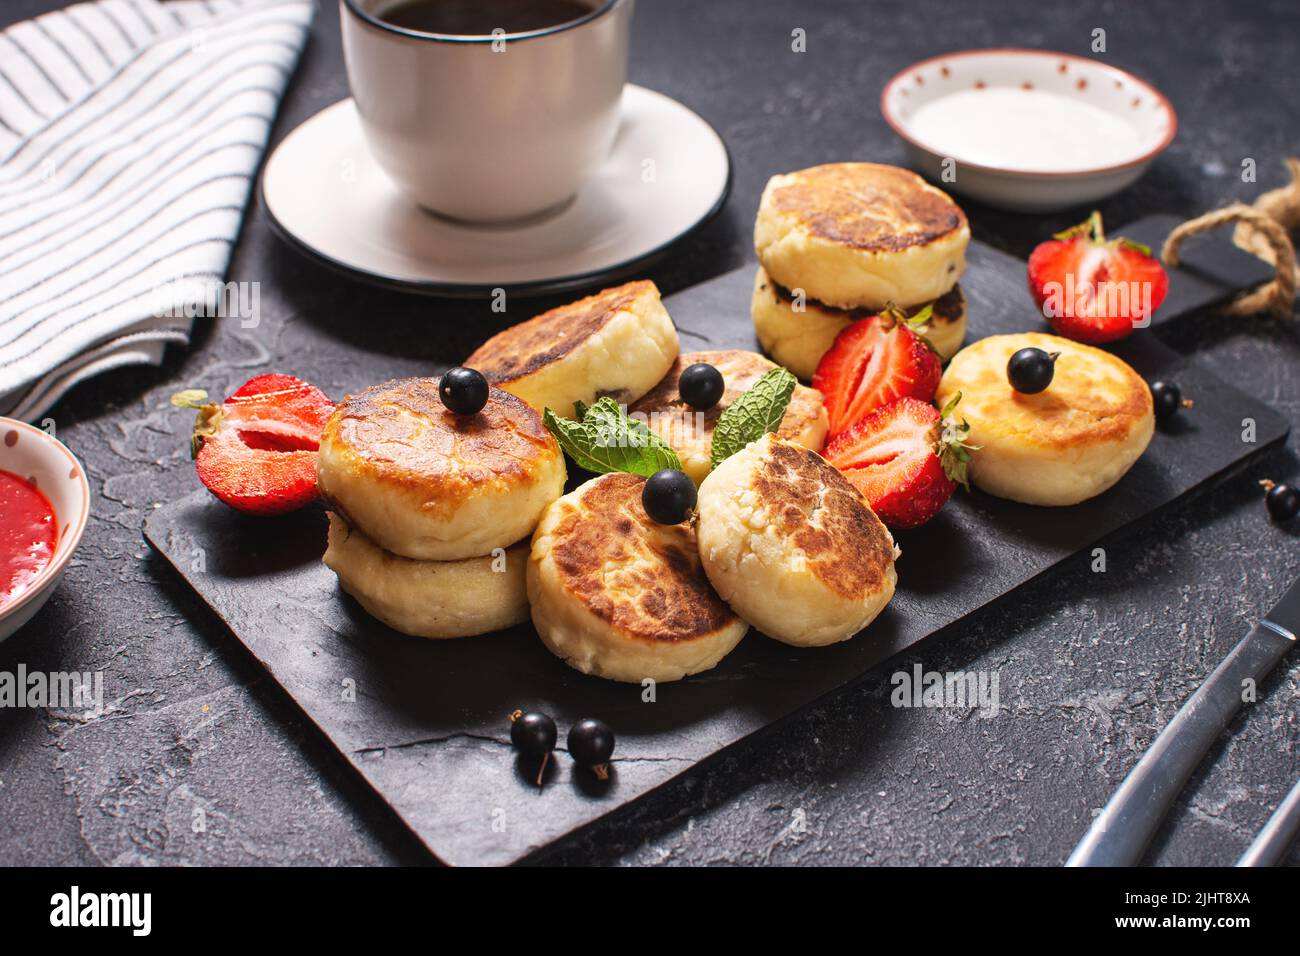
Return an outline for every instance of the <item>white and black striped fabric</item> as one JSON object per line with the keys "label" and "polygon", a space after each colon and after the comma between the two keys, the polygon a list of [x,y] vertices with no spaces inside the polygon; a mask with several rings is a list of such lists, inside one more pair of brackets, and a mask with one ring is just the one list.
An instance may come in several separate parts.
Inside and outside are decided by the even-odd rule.
{"label": "white and black striped fabric", "polygon": [[[316,6],[309,0],[100,0],[76,5],[12,26],[0,33],[0,414],[32,420],[42,415],[67,389],[90,375],[129,363],[160,362],[167,342],[187,343],[194,315],[213,315],[215,303],[277,105],[302,49]],[[173,301],[177,289],[198,302]]]}

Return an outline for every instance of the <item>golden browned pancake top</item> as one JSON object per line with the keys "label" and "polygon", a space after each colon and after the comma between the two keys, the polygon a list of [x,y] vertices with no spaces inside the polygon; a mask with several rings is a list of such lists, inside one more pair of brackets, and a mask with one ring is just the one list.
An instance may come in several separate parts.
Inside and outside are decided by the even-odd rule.
{"label": "golden browned pancake top", "polygon": [[520,487],[537,481],[546,461],[561,453],[538,413],[517,397],[492,387],[488,402],[480,412],[466,417],[454,414],[439,400],[437,378],[414,377],[394,380],[371,387],[343,401],[326,424],[323,440],[347,451],[348,456],[385,483],[426,489],[431,509],[444,500],[451,508],[477,485],[503,478]]}
{"label": "golden browned pancake top", "polygon": [[926,245],[964,228],[967,221],[961,209],[947,196],[925,183],[919,175],[893,166],[865,163],[843,163],[816,166],[790,174],[791,180],[773,189],[770,200],[778,211],[799,221],[809,233],[828,241],[869,251],[896,252],[912,247]]}
{"label": "golden browned pancake top", "polygon": [[689,524],[659,525],[647,516],[641,502],[644,478],[615,472],[588,483],[580,494],[581,508],[570,508],[551,531],[553,561],[564,588],[578,597],[592,613],[627,634],[649,641],[680,642],[711,635],[736,621],[736,616],[713,590],[702,568],[694,528]]}
{"label": "golden browned pancake top", "polygon": [[879,592],[884,577],[894,558],[892,537],[856,489],[837,469],[814,452],[784,442],[774,441],[762,466],[755,474],[751,484],[775,526],[806,554],[809,569],[835,593],[851,600]]}
{"label": "golden browned pancake top", "polygon": [[552,309],[524,322],[506,329],[491,338],[470,355],[463,365],[479,370],[494,384],[508,383],[528,375],[568,354],[601,329],[617,314],[633,305],[640,298],[648,294],[658,295],[657,286],[650,280],[636,280]]}
{"label": "golden browned pancake top", "polygon": [[[1124,442],[1153,415],[1153,403],[1147,383],[1126,362],[1103,350],[1041,332],[986,337],[958,353],[962,360],[951,364],[941,383],[939,395],[945,400],[957,390],[963,393],[956,415],[967,418],[982,435],[1012,437],[1061,454],[1071,449],[1100,442]],[[1023,394],[1012,388],[1006,376],[1006,363],[1014,352],[1027,346],[1059,353],[1050,387],[1038,394]]]}
{"label": "golden browned pancake top", "polygon": [[[721,400],[712,408],[700,413],[704,416],[704,436],[711,435],[718,419],[726,407],[742,395],[768,370],[777,366],[756,353],[743,350],[719,350],[688,353],[679,356],[658,385],[630,407],[629,412],[654,413],[675,412],[692,416],[698,411],[680,399],[679,382],[682,371],[692,364],[705,363],[718,367],[724,377],[725,392]],[[777,433],[781,437],[793,438],[799,435],[820,416],[824,400],[819,391],[797,384]],[[747,366],[744,373],[738,375],[732,370],[741,364]]]}

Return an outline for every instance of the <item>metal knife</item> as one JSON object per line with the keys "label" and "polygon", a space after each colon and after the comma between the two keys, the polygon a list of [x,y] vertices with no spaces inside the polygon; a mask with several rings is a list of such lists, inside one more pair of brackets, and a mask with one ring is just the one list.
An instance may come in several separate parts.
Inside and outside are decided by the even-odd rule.
{"label": "metal knife", "polygon": [[1296,581],[1270,613],[1240,641],[1162,731],[1110,799],[1066,862],[1066,866],[1121,866],[1137,864],[1172,803],[1200,761],[1242,705],[1243,683],[1249,679],[1257,685],[1295,645],[1300,627],[1300,580]]}
{"label": "metal knife", "polygon": [[1295,785],[1237,863],[1237,867],[1258,867],[1275,866],[1282,862],[1300,832],[1300,780]]}

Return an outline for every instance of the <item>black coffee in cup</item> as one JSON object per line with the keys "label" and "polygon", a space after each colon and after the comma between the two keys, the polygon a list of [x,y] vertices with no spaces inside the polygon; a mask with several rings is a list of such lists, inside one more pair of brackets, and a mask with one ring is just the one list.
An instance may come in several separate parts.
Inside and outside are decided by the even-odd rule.
{"label": "black coffee in cup", "polygon": [[509,34],[541,30],[582,18],[593,11],[599,0],[584,2],[580,0],[398,0],[378,12],[380,19],[402,28],[428,33],[469,36],[489,36],[499,29]]}

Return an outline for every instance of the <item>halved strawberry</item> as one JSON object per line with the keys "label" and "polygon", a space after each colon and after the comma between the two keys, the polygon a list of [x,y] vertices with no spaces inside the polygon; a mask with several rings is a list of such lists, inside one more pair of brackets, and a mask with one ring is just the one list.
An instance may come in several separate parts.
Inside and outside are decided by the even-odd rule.
{"label": "halved strawberry", "polygon": [[281,514],[301,508],[316,498],[316,457],[323,428],[335,406],[318,388],[295,377],[279,373],[254,376],[219,405],[204,403],[207,394],[198,389],[173,395],[173,405],[198,409],[191,445],[199,480],[221,501],[242,512],[261,515]]}
{"label": "halved strawberry", "polygon": [[1029,289],[1044,316],[1059,334],[1086,343],[1103,343],[1125,338],[1137,327],[1144,326],[1165,297],[1168,289],[1168,275],[1146,246],[1122,238],[1106,240],[1099,211],[1093,213],[1088,221],[1057,234],[1054,239],[1037,245],[1029,257],[1027,268]]}
{"label": "halved strawberry", "polygon": [[854,322],[841,331],[820,362],[812,378],[812,386],[823,393],[829,418],[829,432],[832,436],[847,430],[873,410],[902,397],[932,401],[941,379],[941,363],[939,357],[919,333],[931,315],[929,306],[909,318],[899,310],[889,307],[877,315]]}
{"label": "halved strawberry", "polygon": [[966,486],[966,468],[973,448],[963,442],[970,429],[966,421],[959,424],[950,417],[960,397],[960,392],[941,413],[928,403],[908,396],[877,409],[825,445],[824,455],[861,491],[873,510],[890,529],[916,528],[936,516],[959,483]]}

